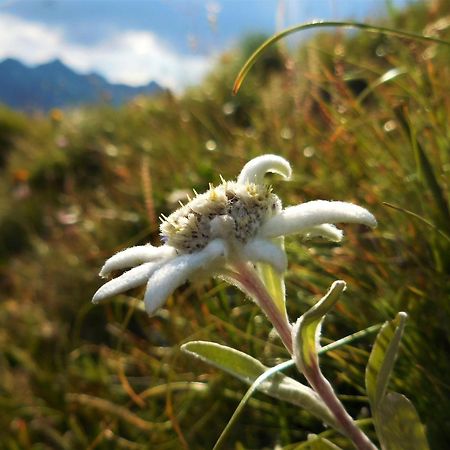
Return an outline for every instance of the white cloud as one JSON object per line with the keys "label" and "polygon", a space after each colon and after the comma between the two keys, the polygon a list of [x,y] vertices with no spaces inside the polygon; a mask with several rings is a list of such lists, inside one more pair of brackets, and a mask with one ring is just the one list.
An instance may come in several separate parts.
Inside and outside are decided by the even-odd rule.
{"label": "white cloud", "polygon": [[51,27],[41,23],[24,20],[13,15],[1,13],[0,18],[0,58],[13,57],[31,65],[46,62],[55,58],[59,58],[73,68],[83,72],[96,71],[103,75],[112,82],[118,82],[134,85],[144,84],[152,80],[177,91],[188,85],[197,83],[212,66],[213,58],[203,56],[178,54],[151,32],[132,30],[125,30],[91,45],[71,42],[60,27]]}

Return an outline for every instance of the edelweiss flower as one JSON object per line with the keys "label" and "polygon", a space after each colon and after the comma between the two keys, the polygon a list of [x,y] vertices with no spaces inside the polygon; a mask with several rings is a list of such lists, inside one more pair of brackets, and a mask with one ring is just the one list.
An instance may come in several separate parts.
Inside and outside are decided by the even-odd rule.
{"label": "edelweiss flower", "polygon": [[354,204],[336,201],[313,201],[282,209],[281,201],[264,182],[264,175],[269,171],[290,179],[291,167],[285,159],[275,155],[263,155],[252,160],[245,165],[236,181],[224,181],[217,187],[211,186],[207,192],[199,195],[164,219],[160,228],[164,245],[156,247],[149,244],[126,249],[108,259],[101,270],[100,275],[105,276],[116,270],[130,269],[105,284],[94,294],[93,303],[147,283],[144,300],[146,312],[153,314],[177,288],[188,280],[201,276],[216,276],[230,280],[248,293],[259,289],[244,278],[243,272],[254,264],[265,263],[281,274],[286,270],[287,262],[284,249],[276,239],[293,233],[308,236],[320,236],[336,242],[342,240],[342,232],[331,223],[358,223],[376,227],[376,220],[367,210]]}

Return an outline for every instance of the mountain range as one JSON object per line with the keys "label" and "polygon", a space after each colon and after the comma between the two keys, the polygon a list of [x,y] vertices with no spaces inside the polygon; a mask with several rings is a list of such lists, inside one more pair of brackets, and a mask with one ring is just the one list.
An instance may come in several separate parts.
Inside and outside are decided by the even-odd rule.
{"label": "mountain range", "polygon": [[5,104],[14,109],[26,111],[33,111],[38,110],[47,111],[53,108],[62,108],[104,102],[117,106],[139,95],[152,95],[160,92],[164,89],[154,81],[142,86],[134,87],[123,84],[111,84],[103,77],[95,73],[85,75],[77,73],[63,63],[58,59],[33,67],[29,67],[14,59],[9,58],[0,62],[0,102]]}

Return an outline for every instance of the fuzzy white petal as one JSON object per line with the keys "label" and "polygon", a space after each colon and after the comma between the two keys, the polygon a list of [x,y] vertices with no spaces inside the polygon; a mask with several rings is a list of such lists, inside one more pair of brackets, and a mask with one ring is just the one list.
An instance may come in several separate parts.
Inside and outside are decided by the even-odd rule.
{"label": "fuzzy white petal", "polygon": [[166,300],[173,292],[176,288],[183,284],[197,272],[202,271],[212,271],[214,264],[214,260],[225,255],[225,247],[222,241],[218,239],[212,241],[201,251],[191,254],[187,254],[179,256],[165,264],[151,276],[148,282],[144,300],[147,313],[151,315],[160,307],[163,305]]}
{"label": "fuzzy white petal", "polygon": [[259,231],[259,235],[266,238],[269,238],[296,233],[302,233],[309,228],[330,223],[355,223],[364,224],[374,228],[377,224],[376,220],[372,214],[364,208],[350,203],[335,201],[331,201],[317,200],[286,208],[279,214],[271,218],[263,224]]}
{"label": "fuzzy white petal", "polygon": [[243,168],[237,180],[238,183],[243,184],[250,183],[263,184],[264,180],[264,175],[268,172],[276,173],[287,179],[291,178],[292,171],[289,162],[280,156],[270,154],[266,154],[255,158],[249,161]]}
{"label": "fuzzy white petal", "polygon": [[318,225],[310,228],[304,231],[305,237],[308,239],[315,237],[322,237],[330,241],[334,242],[338,242],[342,241],[343,235],[343,231],[331,224],[321,224],[323,225]]}
{"label": "fuzzy white petal", "polygon": [[175,254],[175,249],[169,246],[165,245],[159,247],[155,247],[149,244],[146,245],[131,247],[121,251],[108,259],[105,263],[100,272],[100,276],[104,277],[112,271],[136,266],[143,263],[153,261],[159,259],[165,259],[169,257],[173,257]]}
{"label": "fuzzy white petal", "polygon": [[129,270],[120,276],[111,280],[99,288],[92,299],[93,303],[97,303],[107,298],[139,286],[145,284],[151,275],[165,263],[163,262],[149,262]]}
{"label": "fuzzy white petal", "polygon": [[247,244],[246,244],[242,251],[243,258],[254,262],[263,262],[271,265],[280,273],[286,272],[287,266],[287,257],[285,251],[280,246],[273,243],[268,240],[262,239],[254,239]]}

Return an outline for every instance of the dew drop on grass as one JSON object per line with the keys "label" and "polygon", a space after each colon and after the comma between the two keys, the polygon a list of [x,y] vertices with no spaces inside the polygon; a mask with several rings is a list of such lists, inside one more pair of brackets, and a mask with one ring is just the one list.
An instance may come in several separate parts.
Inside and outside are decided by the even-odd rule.
{"label": "dew drop on grass", "polygon": [[105,148],[105,152],[108,156],[113,157],[117,157],[118,155],[118,149],[115,145],[111,144],[107,144]]}
{"label": "dew drop on grass", "polygon": [[213,140],[208,140],[205,144],[205,148],[209,151],[215,151],[217,147],[217,145],[215,141]]}
{"label": "dew drop on grass", "polygon": [[225,115],[229,115],[233,114],[235,110],[235,106],[234,103],[230,102],[228,102],[223,105],[222,110]]}
{"label": "dew drop on grass", "polygon": [[378,57],[384,57],[386,54],[387,53],[385,47],[381,45],[379,45],[376,49],[376,51],[375,52]]}
{"label": "dew drop on grass", "polygon": [[280,135],[282,139],[288,140],[292,139],[293,135],[292,129],[285,127],[281,129]]}
{"label": "dew drop on grass", "polygon": [[315,148],[311,146],[308,146],[304,148],[303,153],[306,158],[310,158],[314,156],[315,152]]}
{"label": "dew drop on grass", "polygon": [[186,111],[181,111],[180,116],[181,121],[185,123],[188,123],[190,121],[190,117],[188,112]]}
{"label": "dew drop on grass", "polygon": [[383,127],[385,132],[387,132],[388,133],[393,131],[397,128],[397,124],[395,120],[390,120],[386,122]]}

